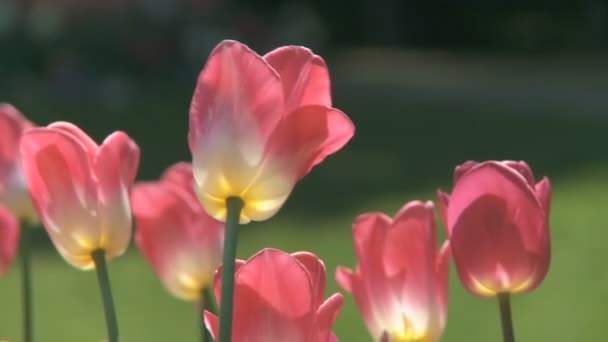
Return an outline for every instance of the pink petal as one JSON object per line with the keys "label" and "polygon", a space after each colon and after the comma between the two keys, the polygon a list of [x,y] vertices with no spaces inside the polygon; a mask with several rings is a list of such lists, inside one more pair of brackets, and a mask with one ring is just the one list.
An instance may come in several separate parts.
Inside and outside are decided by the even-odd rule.
{"label": "pink petal", "polygon": [[182,215],[179,210],[183,207],[179,198],[170,191],[154,183],[140,183],[135,186],[131,195],[131,201],[137,229],[135,236],[135,242],[140,250],[157,274],[164,280],[172,278],[173,266],[175,260],[173,260],[188,241],[188,236],[183,233],[188,222],[186,215]]}
{"label": "pink petal", "polygon": [[353,273],[349,268],[339,267],[336,270],[335,278],[338,285],[347,292],[351,293],[355,300],[361,315],[366,325],[370,331],[373,331],[379,327],[379,323],[377,322],[373,306],[365,284],[361,279],[358,273]]}
{"label": "pink petal", "polygon": [[539,201],[548,218],[550,210],[551,198],[552,189],[550,181],[547,177],[543,177],[543,179],[535,185],[535,191],[537,195]]}
{"label": "pink petal", "polygon": [[66,133],[70,135],[75,139],[79,141],[86,149],[89,156],[94,156],[98,148],[97,143],[91,138],[87,134],[74,124],[67,122],[54,122],[47,127],[55,130],[59,130]]}
{"label": "pink petal", "polygon": [[130,240],[132,228],[129,198],[129,192],[137,172],[140,154],[138,146],[124,132],[115,132],[106,138],[104,142],[98,149],[94,159],[99,203],[100,217],[102,221],[102,240],[109,243],[104,242],[106,254],[110,256],[121,255],[126,249]]}
{"label": "pink petal", "polygon": [[178,189],[183,197],[186,199],[188,204],[193,211],[204,211],[198,198],[195,192],[195,183],[192,170],[192,166],[190,163],[182,162],[178,162],[167,169],[163,174],[161,178],[161,182],[170,184]]}
{"label": "pink petal", "polygon": [[435,280],[440,311],[440,321],[441,329],[442,331],[446,321],[448,309],[448,299],[449,277],[449,263],[451,256],[449,241],[445,241],[440,250],[439,253],[436,264],[436,282]]}
{"label": "pink petal", "polygon": [[219,336],[219,320],[217,316],[210,312],[206,311],[204,313],[205,327],[210,331],[211,335],[214,340],[217,340]]}
{"label": "pink petal", "polygon": [[168,289],[177,297],[186,300],[194,300],[199,298],[203,288],[211,285],[213,278],[214,271],[221,261],[223,246],[223,224],[212,219],[201,211],[191,211],[189,206],[172,185],[160,182],[156,183],[141,183],[136,185],[132,193],[133,212],[135,216],[137,227],[135,240],[142,253]]}
{"label": "pink petal", "polygon": [[342,148],[352,137],[354,133],[354,126],[348,117],[338,110],[320,106],[306,106],[300,108],[282,121],[269,142],[267,154],[270,159],[285,160],[285,167],[291,167],[298,180],[305,175],[315,166],[321,162],[328,156]]}
{"label": "pink petal", "polygon": [[474,161],[466,161],[466,162],[456,167],[454,171],[454,177],[453,181],[454,185],[457,184],[457,183],[461,176],[465,174],[471,170],[473,168],[479,164],[478,162]]}
{"label": "pink petal", "polygon": [[181,188],[188,189],[192,192],[194,192],[194,182],[192,168],[192,164],[185,162],[179,162],[170,166],[163,174],[161,178],[162,181],[173,184]]}
{"label": "pink petal", "polygon": [[437,194],[437,201],[439,209],[440,214],[446,234],[449,236],[450,232],[447,228],[451,227],[448,221],[447,210],[449,203],[450,199],[450,195],[438,189]]}
{"label": "pink petal", "polygon": [[502,163],[515,170],[521,174],[530,186],[534,186],[535,182],[534,176],[532,171],[528,165],[525,161],[503,161]]}
{"label": "pink petal", "polygon": [[344,299],[342,295],[338,293],[335,293],[326,300],[319,308],[317,312],[317,322],[319,330],[319,341],[331,341],[330,336],[332,335],[331,331],[332,327],[336,320],[343,306]]}
{"label": "pink petal", "polygon": [[351,269],[341,266],[337,266],[335,274],[335,280],[343,290],[352,294],[353,288],[352,282],[355,281],[353,272]]}
{"label": "pink petal", "polygon": [[268,305],[289,316],[296,317],[309,314],[313,309],[312,284],[307,269],[295,258],[289,254],[273,249],[265,249],[254,256],[245,263],[239,271],[236,278],[236,283],[240,286],[248,286],[255,290],[261,298],[264,298]]}
{"label": "pink petal", "polygon": [[[479,197],[471,203],[459,216],[454,225],[450,239],[451,248],[460,278],[470,292],[483,296],[491,296],[500,291],[520,292],[527,289],[540,261],[540,256],[545,252],[540,241],[527,237],[527,247],[525,231],[538,231],[545,228],[543,213],[532,204],[526,204],[522,195],[517,202],[511,202],[507,199],[495,195],[487,194]],[[452,203],[458,202],[456,190],[452,195]]]}
{"label": "pink petal", "polygon": [[285,113],[291,113],[301,106],[310,105],[318,105],[327,107],[331,107],[330,81],[327,67],[322,58],[313,54],[308,48],[297,46],[287,46],[276,49],[264,56],[265,60],[279,73],[283,87],[286,104]]}
{"label": "pink petal", "polygon": [[354,246],[358,261],[357,277],[351,278],[352,292],[364,320],[373,336],[377,336],[385,314],[389,311],[392,304],[389,286],[386,281],[387,277],[384,268],[384,262],[383,258],[386,238],[392,223],[392,219],[381,213],[369,213],[358,216],[355,221],[353,231]]}
{"label": "pink petal", "polygon": [[406,308],[409,321],[417,331],[427,331],[429,324],[438,313],[434,311],[434,305],[436,301],[435,282],[435,268],[437,252],[436,233],[433,202],[412,201],[406,204],[395,217],[392,227],[385,238],[384,257],[384,268],[386,272],[387,278],[384,282],[387,287],[384,294],[374,293],[375,301],[381,302],[381,296],[386,297],[387,307],[383,313],[393,319],[403,313],[388,308]]}
{"label": "pink petal", "polygon": [[392,223],[392,219],[381,213],[368,213],[357,217],[353,225],[353,236],[356,255],[359,262],[359,266],[364,273],[370,272],[379,274],[379,276],[384,277],[383,270],[383,255],[386,236]]}
{"label": "pink petal", "polygon": [[313,296],[316,298],[314,306],[319,307],[323,303],[325,295],[326,281],[326,271],[324,263],[315,255],[309,252],[298,252],[292,254],[306,269],[312,282],[313,292]]}
{"label": "pink petal", "polygon": [[22,138],[20,150],[24,175],[33,201],[39,216],[56,247],[67,260],[78,267],[91,267],[80,262],[90,262],[90,251],[87,246],[92,246],[99,242],[99,220],[97,214],[97,204],[95,184],[91,178],[92,168],[86,147],[71,135],[62,131],[45,128],[34,128],[25,133]]}
{"label": "pink petal", "polygon": [[212,52],[205,67],[199,77],[190,108],[190,119],[189,142],[191,150],[195,155],[200,146],[211,143],[222,135],[229,134],[233,137],[250,136],[255,133],[253,138],[261,142],[265,142],[283,115],[283,92],[280,78],[264,59],[241,43],[227,40],[220,43]]}
{"label": "pink petal", "polygon": [[0,278],[5,274],[15,257],[17,252],[19,241],[19,223],[16,217],[11,214],[8,210],[0,206]]}
{"label": "pink petal", "polygon": [[[221,286],[222,272],[223,268],[221,264],[216,270],[214,276],[213,288],[217,304],[220,305],[221,295]],[[235,276],[236,276],[242,267],[244,264],[245,266],[246,261],[238,259],[236,259],[235,262]]]}
{"label": "pink petal", "polygon": [[0,103],[0,192],[1,190],[6,178],[15,166],[19,151],[19,144],[22,133],[33,126],[16,108],[8,104]]}
{"label": "pink petal", "polygon": [[[337,275],[337,281],[346,277],[343,276],[349,276],[349,284],[351,291],[363,320],[367,328],[373,336],[377,336],[382,332],[378,330],[382,327],[382,308],[378,308],[378,303],[374,302],[376,297],[372,298],[374,288],[370,287],[368,281],[363,279],[359,269],[357,273],[344,273],[341,275]],[[345,283],[342,282],[338,282],[341,286]],[[381,302],[380,305],[384,305]]]}
{"label": "pink petal", "polygon": [[506,213],[520,231],[527,249],[532,250],[537,248],[538,239],[544,232],[546,226],[542,217],[540,204],[533,189],[528,184],[518,171],[497,162],[486,162],[476,167],[461,178],[454,188],[451,196],[447,214],[450,227],[447,228],[452,234],[462,214],[473,202],[477,201],[482,197],[496,197],[502,199],[506,205]]}
{"label": "pink petal", "polygon": [[313,306],[313,296],[310,278],[307,271],[297,259],[286,253],[272,249],[265,249],[248,260],[240,269],[236,276],[235,283],[235,300],[233,327],[233,341],[251,341],[260,342],[272,340],[281,341],[307,341],[314,335],[313,326],[316,310]]}
{"label": "pink petal", "polygon": [[119,188],[124,187],[130,188],[136,177],[140,159],[140,150],[136,143],[125,133],[119,131],[113,133],[107,137],[99,148],[96,154],[96,172],[102,196],[112,192]]}

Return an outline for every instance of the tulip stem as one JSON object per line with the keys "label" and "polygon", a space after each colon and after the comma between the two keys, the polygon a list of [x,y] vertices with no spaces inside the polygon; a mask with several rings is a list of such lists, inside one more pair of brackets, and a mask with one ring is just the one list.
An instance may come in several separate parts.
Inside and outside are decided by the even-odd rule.
{"label": "tulip stem", "polygon": [[202,290],[202,293],[199,301],[199,305],[197,309],[200,315],[199,320],[202,342],[212,342],[213,340],[209,330],[207,328],[205,322],[205,311],[209,311],[215,314],[217,313],[217,308],[212,295],[210,288],[207,287]]}
{"label": "tulip stem", "polygon": [[93,250],[92,256],[97,273],[98,281],[102,298],[107,328],[109,342],[118,342],[118,328],[114,306],[108,272],[105,257],[105,251],[102,249]]}
{"label": "tulip stem", "polygon": [[501,321],[503,340],[505,342],[515,342],[515,338],[514,333],[512,317],[510,301],[510,294],[507,292],[501,292],[503,293],[498,293],[497,297],[499,302],[499,306]]}
{"label": "tulip stem", "polygon": [[26,224],[22,224],[21,235],[21,244],[20,248],[21,258],[22,293],[23,337],[23,342],[33,342],[32,306],[32,291],[31,268],[31,251],[32,233],[33,227]]}
{"label": "tulip stem", "polygon": [[212,288],[208,287],[207,287],[203,289],[203,295],[205,307],[206,310],[216,314],[218,313],[218,310],[216,302],[214,296]]}
{"label": "tulip stem", "polygon": [[219,323],[220,323],[219,338],[219,342],[231,342],[233,305],[234,293],[234,276],[236,253],[238,229],[241,211],[244,205],[242,199],[235,197],[230,197],[226,200],[227,210],[227,215],[225,227],[225,237],[223,257],[221,295],[221,303]]}

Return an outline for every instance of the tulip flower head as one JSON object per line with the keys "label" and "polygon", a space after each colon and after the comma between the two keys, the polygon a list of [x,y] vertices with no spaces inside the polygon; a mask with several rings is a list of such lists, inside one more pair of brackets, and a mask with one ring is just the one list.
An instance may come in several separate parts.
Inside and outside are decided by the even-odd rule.
{"label": "tulip flower head", "polygon": [[[232,323],[232,342],[334,342],[338,341],[331,331],[332,326],[343,304],[343,296],[337,293],[325,300],[326,271],[323,263],[313,254],[306,252],[290,254],[274,249],[263,249],[247,261],[237,260],[235,278],[234,303],[234,311]],[[219,322],[217,317],[209,312],[205,312],[205,322],[216,341],[219,333]],[[221,278],[221,269],[219,269],[215,279],[216,298],[220,298]]]}
{"label": "tulip flower head", "polygon": [[36,211],[35,213],[22,172],[19,153],[19,143],[24,132],[34,126],[15,108],[8,104],[0,104],[0,204],[4,206],[20,219],[32,222],[37,222]]}
{"label": "tulip flower head", "polygon": [[274,215],[285,202],[297,181],[328,156],[343,147],[350,139],[355,131],[353,125],[346,115],[331,106],[330,83],[327,68],[322,58],[303,47],[291,46],[279,48],[262,57],[258,55],[243,44],[233,41],[223,41],[213,51],[199,77],[190,108],[189,146],[193,157],[193,166],[198,195],[203,206],[210,215],[220,220],[226,220],[226,200],[231,197],[240,197],[244,203],[240,219],[241,223],[265,220]]}
{"label": "tulip flower head", "polygon": [[214,272],[221,262],[224,238],[224,224],[210,217],[202,208],[194,192],[194,182],[191,165],[187,163],[178,163],[169,168],[158,182],[145,182],[136,184],[132,193],[131,200],[137,228],[135,238],[137,245],[163,283],[174,296],[186,300],[199,300],[204,288],[212,286]]}
{"label": "tulip flower head", "polygon": [[5,274],[15,257],[18,249],[19,237],[19,221],[5,208],[0,206],[0,278]]}
{"label": "tulip flower head", "polygon": [[107,260],[122,254],[128,246],[131,235],[131,214],[129,200],[129,190],[134,181],[139,163],[139,148],[125,133],[116,132],[107,137],[101,145],[97,145],[89,136],[77,127],[69,123],[59,122],[44,128],[33,128],[25,133],[21,142],[21,152],[24,174],[35,208],[53,243],[65,260],[77,268],[90,269],[94,267],[92,253],[100,248],[104,251]]}
{"label": "tulip flower head", "polygon": [[548,223],[551,191],[551,185],[546,177],[536,184],[532,171],[524,161],[489,161],[481,163],[469,161],[456,168],[454,178],[454,187],[451,195],[439,191],[440,210],[446,227],[456,268],[461,281],[468,291],[476,295],[485,297],[494,296],[500,293],[519,293],[531,291],[539,285],[548,271],[550,260],[550,244]]}
{"label": "tulip flower head", "polygon": [[405,205],[393,219],[381,213],[370,213],[359,216],[354,223],[353,231],[354,245],[358,261],[355,272],[339,266],[336,273],[336,279],[342,288],[353,295],[367,327],[375,341],[390,342],[437,342],[442,334],[446,322],[447,308],[449,247],[446,242],[439,251],[437,244],[434,208],[432,202],[413,201]]}

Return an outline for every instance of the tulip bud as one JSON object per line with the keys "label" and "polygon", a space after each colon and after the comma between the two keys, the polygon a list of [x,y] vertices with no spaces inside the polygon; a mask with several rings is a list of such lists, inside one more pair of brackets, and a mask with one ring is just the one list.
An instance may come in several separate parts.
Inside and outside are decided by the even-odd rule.
{"label": "tulip bud", "polygon": [[178,298],[186,300],[196,300],[200,298],[204,288],[211,287],[215,270],[221,263],[224,239],[224,224],[212,218],[204,211],[194,193],[194,183],[191,166],[186,163],[178,163],[169,168],[158,182],[144,182],[136,184],[133,190],[131,200],[137,228],[135,238],[138,247],[168,290]]}
{"label": "tulip bud", "polygon": [[101,145],[97,145],[89,136],[77,127],[69,123],[59,122],[44,128],[34,128],[25,133],[21,141],[21,152],[24,175],[35,207],[39,217],[56,248],[67,262],[80,269],[90,269],[94,267],[92,252],[103,249],[107,260],[124,253],[130,241],[131,233],[131,214],[129,200],[129,192],[136,175],[139,162],[139,148],[125,133],[116,132],[107,137]]}
{"label": "tulip bud", "polygon": [[223,222],[226,218],[226,200],[231,197],[239,197],[244,203],[240,218],[241,223],[266,220],[278,211],[289,196],[296,182],[327,157],[342,148],[352,137],[355,129],[348,117],[340,111],[331,107],[329,79],[327,68],[323,60],[306,48],[293,46],[278,48],[262,58],[243,44],[233,41],[224,41],[215,48],[199,77],[190,108],[189,144],[193,159],[194,176],[197,187],[196,191],[203,206],[210,215]]}
{"label": "tulip bud", "polygon": [[521,293],[531,291],[539,285],[548,271],[550,259],[549,214],[551,186],[547,177],[536,183],[532,171],[525,162],[503,161],[490,161],[479,163],[470,161],[456,168],[455,173],[453,190],[451,195],[438,191],[440,209],[447,232],[456,268],[461,281],[467,290],[476,295],[485,297],[494,296],[500,293]]}

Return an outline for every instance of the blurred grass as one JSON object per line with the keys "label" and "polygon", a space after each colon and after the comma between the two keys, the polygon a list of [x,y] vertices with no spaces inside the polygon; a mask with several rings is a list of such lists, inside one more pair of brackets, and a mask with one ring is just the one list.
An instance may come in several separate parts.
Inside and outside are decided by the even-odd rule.
{"label": "blurred grass", "polygon": [[[553,247],[552,265],[548,276],[537,292],[513,298],[517,338],[523,341],[603,341],[605,321],[604,308],[608,300],[608,274],[605,270],[605,242],[608,235],[605,217],[605,200],[608,189],[608,165],[597,165],[578,169],[552,178],[554,188],[551,227]],[[245,259],[263,247],[276,247],[287,251],[312,250],[325,261],[328,271],[328,294],[339,290],[333,280],[335,265],[355,266],[350,230],[352,219],[360,212],[380,210],[392,214],[405,202],[414,199],[433,199],[435,188],[427,187],[422,191],[370,198],[334,216],[319,218],[312,215],[295,219],[286,209],[269,222],[244,227],[241,232],[239,256]],[[55,252],[41,250],[34,259],[34,285],[36,335],[39,341],[63,342],[100,341],[105,333],[101,306],[94,272],[79,272],[64,263]],[[120,326],[122,341],[197,341],[195,306],[171,298],[133,247],[126,255],[109,263]],[[498,341],[500,336],[496,302],[469,296],[459,283],[453,270],[451,274],[449,315],[444,341]],[[19,274],[16,265],[0,283],[0,337],[20,342]],[[370,341],[352,299],[346,294],[346,302],[334,330],[342,341]]]}

